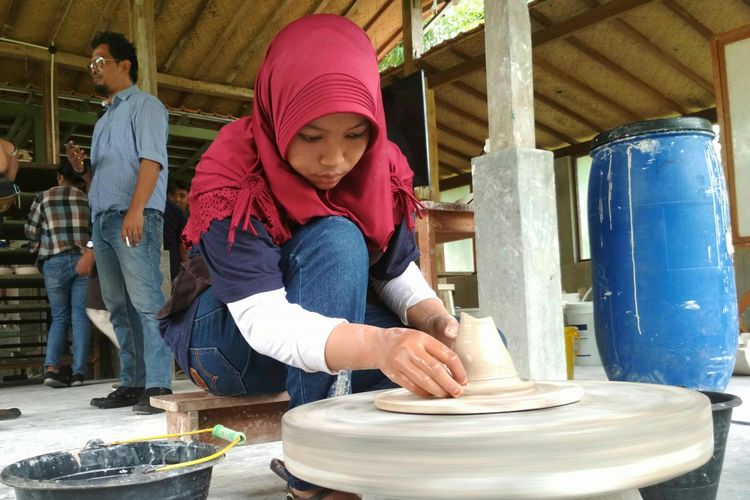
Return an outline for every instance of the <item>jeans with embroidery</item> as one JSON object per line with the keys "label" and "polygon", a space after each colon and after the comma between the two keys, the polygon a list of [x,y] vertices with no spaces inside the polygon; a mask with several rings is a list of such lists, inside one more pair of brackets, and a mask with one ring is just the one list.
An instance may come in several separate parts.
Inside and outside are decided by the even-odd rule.
{"label": "jeans with embroidery", "polygon": [[170,388],[172,376],[172,353],[160,335],[156,315],[165,300],[161,290],[162,274],[160,268],[160,253],[162,245],[163,217],[159,211],[145,208],[142,239],[137,246],[128,247],[120,236],[126,210],[111,210],[99,213],[95,216],[92,237],[102,296],[120,346],[120,384],[126,387],[157,387]]}
{"label": "jeans with embroidery", "polygon": [[51,321],[48,333],[45,366],[52,366],[59,367],[60,357],[64,351],[67,335],[68,326],[72,326],[72,373],[86,375],[90,340],[90,323],[85,311],[88,283],[88,277],[77,274],[75,268],[80,257],[79,253],[72,251],[66,251],[46,258],[42,262],[42,269],[48,301],[50,305],[51,315]]}

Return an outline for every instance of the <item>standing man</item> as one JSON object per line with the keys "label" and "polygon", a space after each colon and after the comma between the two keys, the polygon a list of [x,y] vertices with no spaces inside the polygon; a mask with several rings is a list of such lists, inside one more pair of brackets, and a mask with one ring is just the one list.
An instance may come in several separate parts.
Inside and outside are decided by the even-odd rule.
{"label": "standing man", "polygon": [[[120,347],[120,387],[109,395],[91,400],[91,405],[100,408],[114,408],[134,405],[133,411],[142,415],[164,411],[150,406],[150,396],[171,394],[172,363],[171,352],[160,336],[156,314],[164,300],[161,290],[162,275],[159,268],[168,167],[167,158],[168,119],[165,107],[156,97],[140,91],[135,84],[138,77],[138,63],[134,46],[120,33],[99,32],[92,42],[92,54],[89,66],[96,93],[106,97],[104,113],[96,123],[92,139],[91,156],[92,177],[89,198],[92,215],[92,240],[104,302],[111,315],[111,319]],[[83,172],[86,155],[80,147],[68,142],[66,149],[68,158],[76,171]]]}

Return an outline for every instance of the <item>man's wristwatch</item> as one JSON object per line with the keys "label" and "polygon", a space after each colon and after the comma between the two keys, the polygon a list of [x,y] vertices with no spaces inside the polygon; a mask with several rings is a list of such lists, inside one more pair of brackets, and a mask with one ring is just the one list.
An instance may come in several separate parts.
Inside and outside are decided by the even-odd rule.
{"label": "man's wristwatch", "polygon": [[89,249],[93,249],[94,247],[93,241],[91,240],[89,240],[86,245],[87,248]]}

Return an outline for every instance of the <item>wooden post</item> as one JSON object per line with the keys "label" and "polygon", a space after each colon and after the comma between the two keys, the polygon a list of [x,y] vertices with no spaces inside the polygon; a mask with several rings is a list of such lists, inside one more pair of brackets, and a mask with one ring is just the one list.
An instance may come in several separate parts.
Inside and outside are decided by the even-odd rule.
{"label": "wooden post", "polygon": [[436,201],[440,201],[439,194],[440,189],[439,182],[439,161],[438,134],[436,112],[435,95],[434,90],[428,87],[426,96],[427,116],[427,121],[429,157],[429,166],[431,186],[431,194],[430,199]]}
{"label": "wooden post", "polygon": [[[59,119],[58,101],[57,97],[58,93],[58,74],[54,54],[52,54],[49,60],[40,62],[42,66],[42,71],[44,83],[43,94],[43,120],[44,156],[43,161],[49,164],[59,164],[60,160]],[[43,159],[37,156],[37,162]]]}
{"label": "wooden post", "polygon": [[131,41],[135,46],[139,65],[138,84],[139,89],[155,96],[157,95],[157,75],[155,45],[155,27],[154,0],[130,0],[130,25]]}
{"label": "wooden post", "polygon": [[423,48],[423,28],[421,0],[402,0],[402,16],[404,63],[404,77],[416,71],[415,60],[422,56]]}

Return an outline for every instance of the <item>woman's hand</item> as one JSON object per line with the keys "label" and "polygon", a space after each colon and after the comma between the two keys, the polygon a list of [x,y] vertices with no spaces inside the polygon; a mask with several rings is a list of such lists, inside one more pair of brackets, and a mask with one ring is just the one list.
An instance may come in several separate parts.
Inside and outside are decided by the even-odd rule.
{"label": "woman's hand", "polygon": [[427,318],[424,322],[422,326],[423,331],[427,333],[447,346],[452,349],[458,334],[459,324],[455,317],[446,312],[444,313],[435,315]]}
{"label": "woman's hand", "polygon": [[[413,393],[423,397],[459,397],[462,393],[462,386],[469,382],[458,355],[439,340],[420,331],[404,328],[391,328],[382,331],[374,353],[376,357],[374,364],[391,380]],[[443,333],[446,328],[453,328],[448,318],[435,320],[434,327]],[[455,324],[455,319],[451,318]]]}

